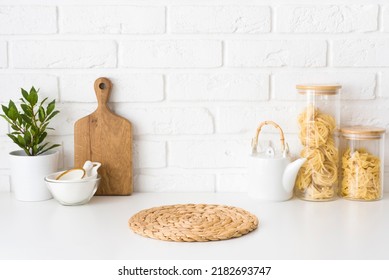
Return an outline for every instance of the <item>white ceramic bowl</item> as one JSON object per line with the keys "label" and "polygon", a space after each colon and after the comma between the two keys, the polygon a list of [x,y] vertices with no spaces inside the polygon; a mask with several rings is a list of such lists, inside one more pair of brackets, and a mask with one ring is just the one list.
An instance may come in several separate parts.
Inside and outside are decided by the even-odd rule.
{"label": "white ceramic bowl", "polygon": [[93,180],[97,178],[98,174],[95,174],[88,177],[73,179],[62,179],[62,178],[59,180],[56,179],[59,175],[63,173],[65,171],[60,171],[58,172],[53,173],[49,175],[48,175],[45,177],[46,181],[51,182],[59,182],[57,181],[66,182],[76,182],[80,181]]}
{"label": "white ceramic bowl", "polygon": [[48,175],[44,178],[47,186],[49,190],[55,199],[60,203],[64,205],[79,205],[87,203],[92,198],[96,191],[100,182],[100,177],[98,174],[97,178],[85,180],[71,181],[67,181],[55,180],[52,179],[55,174]]}

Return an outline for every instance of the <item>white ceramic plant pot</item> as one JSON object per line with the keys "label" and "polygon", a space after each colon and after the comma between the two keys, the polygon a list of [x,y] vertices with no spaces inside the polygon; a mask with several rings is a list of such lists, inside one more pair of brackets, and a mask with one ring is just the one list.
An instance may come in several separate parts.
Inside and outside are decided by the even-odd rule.
{"label": "white ceramic plant pot", "polygon": [[58,162],[59,152],[52,150],[42,155],[36,156],[27,156],[23,150],[10,152],[11,180],[11,188],[14,193],[17,200],[24,201],[41,201],[53,198],[50,192],[47,188],[44,179],[45,176],[58,170]]}

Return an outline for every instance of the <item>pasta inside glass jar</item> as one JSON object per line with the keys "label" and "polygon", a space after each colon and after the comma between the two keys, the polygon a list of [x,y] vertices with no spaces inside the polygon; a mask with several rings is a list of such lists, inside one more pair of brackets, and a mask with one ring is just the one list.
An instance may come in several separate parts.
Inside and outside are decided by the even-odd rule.
{"label": "pasta inside glass jar", "polygon": [[303,200],[320,201],[332,200],[336,196],[338,180],[338,136],[337,138],[339,123],[339,96],[341,85],[296,85],[298,93],[306,95],[306,103],[303,110],[298,117],[298,122],[300,130],[298,136],[303,147],[299,155],[308,159],[298,173],[295,185],[295,195]]}
{"label": "pasta inside glass jar", "polygon": [[341,181],[339,195],[344,198],[353,200],[372,201],[381,199],[383,195],[384,138],[385,128],[354,126],[352,127],[346,127],[341,129]]}

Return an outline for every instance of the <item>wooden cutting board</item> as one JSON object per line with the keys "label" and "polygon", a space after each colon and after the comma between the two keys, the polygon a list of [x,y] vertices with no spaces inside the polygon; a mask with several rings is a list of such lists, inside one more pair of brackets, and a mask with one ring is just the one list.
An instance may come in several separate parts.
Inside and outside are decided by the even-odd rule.
{"label": "wooden cutting board", "polygon": [[126,119],[113,113],[107,105],[111,92],[112,84],[109,79],[103,77],[97,79],[94,84],[95,91],[98,103],[97,109],[91,114],[80,119],[75,123],[74,130],[74,141],[75,167],[82,167],[85,161],[89,160],[94,161],[101,162],[101,166],[98,170],[102,180],[95,195],[130,195],[133,190],[132,150],[132,124]]}

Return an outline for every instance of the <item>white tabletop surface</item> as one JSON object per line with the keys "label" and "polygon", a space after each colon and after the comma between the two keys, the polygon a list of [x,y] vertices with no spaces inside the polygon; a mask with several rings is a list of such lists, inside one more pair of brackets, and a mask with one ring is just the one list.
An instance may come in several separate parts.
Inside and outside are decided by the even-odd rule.
{"label": "white tabletop surface", "polygon": [[[62,206],[54,200],[39,202],[22,202],[15,200],[11,193],[0,193],[0,259],[181,259],[389,259],[389,201],[387,197],[380,201],[372,202],[356,202],[339,199],[331,202],[308,202],[295,199],[284,202],[262,202],[251,200],[243,193],[140,193],[125,197],[94,197],[88,204],[80,206]],[[133,233],[128,227],[127,220],[139,210],[157,206],[181,203],[203,203],[222,204],[241,207],[255,214],[260,220],[260,228],[245,236],[227,241],[184,243],[161,241],[143,237]]]}

